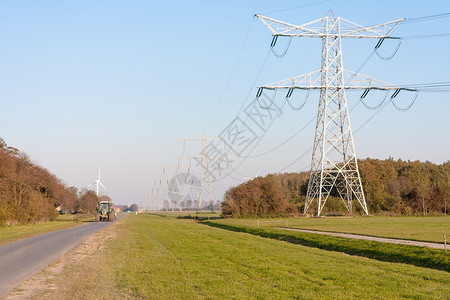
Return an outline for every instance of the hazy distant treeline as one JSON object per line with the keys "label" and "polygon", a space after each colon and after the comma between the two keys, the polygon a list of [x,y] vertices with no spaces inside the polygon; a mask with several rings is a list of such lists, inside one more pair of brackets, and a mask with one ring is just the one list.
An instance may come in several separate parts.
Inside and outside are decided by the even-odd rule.
{"label": "hazy distant treeline", "polygon": [[54,220],[58,214],[57,207],[64,211],[71,212],[94,212],[97,201],[96,195],[93,191],[84,189],[80,191],[74,187],[67,187],[54,175],[47,170],[30,161],[27,155],[12,147],[8,147],[2,138],[0,138],[0,225],[8,225],[20,223],[32,223],[50,220]]}
{"label": "hazy distant treeline", "polygon": [[[439,166],[430,162],[392,160],[368,159],[358,161],[366,199],[370,214],[415,215],[446,214],[449,205],[450,189],[449,181],[450,177],[450,160]],[[282,216],[303,213],[307,190],[309,176],[309,172],[270,175],[264,177],[259,177],[230,189],[226,193],[221,212],[226,216],[241,217],[259,217]],[[346,214],[346,209],[343,202],[336,193],[332,193],[325,206],[322,214],[334,215],[339,214]],[[353,206],[354,213],[361,213],[360,207],[355,199]],[[307,213],[314,214],[318,205],[314,202]]]}

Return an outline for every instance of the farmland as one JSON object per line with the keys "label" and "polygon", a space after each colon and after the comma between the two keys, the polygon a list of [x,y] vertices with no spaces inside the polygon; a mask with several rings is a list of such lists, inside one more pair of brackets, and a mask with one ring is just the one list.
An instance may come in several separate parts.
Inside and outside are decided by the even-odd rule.
{"label": "farmland", "polygon": [[83,223],[81,222],[93,221],[94,219],[93,215],[79,214],[81,215],[59,215],[55,221],[40,222],[36,224],[24,224],[12,226],[0,226],[0,245],[24,238],[30,237],[48,232],[62,229],[80,225]]}
{"label": "farmland", "polygon": [[308,229],[335,232],[349,233],[392,238],[442,243],[444,234],[450,235],[450,217],[363,217],[355,218],[333,217],[325,218],[297,218],[275,219],[224,219],[216,222],[223,224],[228,224],[257,227],[259,222],[259,227],[271,228],[287,226],[294,228]]}
{"label": "farmland", "polygon": [[[450,272],[429,267],[420,267],[407,263],[390,262],[305,246],[271,238],[214,227],[213,223],[228,222],[227,227],[237,220],[221,220],[207,221],[210,225],[173,215],[144,215],[130,215],[105,230],[116,237],[107,241],[104,248],[92,254],[76,264],[66,266],[62,275],[53,280],[52,284],[58,286],[58,290],[44,292],[41,298],[62,296],[77,299],[114,297],[123,299],[134,298],[165,299],[244,298],[379,298],[445,298],[449,291]],[[270,228],[261,228],[260,230],[277,230]]]}

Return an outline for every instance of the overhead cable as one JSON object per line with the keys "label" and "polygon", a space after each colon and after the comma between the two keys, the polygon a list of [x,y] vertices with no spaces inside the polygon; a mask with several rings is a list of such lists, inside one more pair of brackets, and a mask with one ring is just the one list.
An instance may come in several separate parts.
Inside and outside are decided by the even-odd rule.
{"label": "overhead cable", "polygon": [[276,52],[275,51],[274,49],[276,45],[278,38],[278,36],[274,36],[271,43],[270,48],[272,52],[277,58],[281,58],[285,56],[288,51],[289,47],[290,49],[291,40],[292,42],[292,37],[289,37],[288,43],[287,44],[285,48],[281,54]]}
{"label": "overhead cable", "polygon": [[[233,169],[229,171],[225,171],[226,174],[221,178],[216,181],[218,183],[216,187],[213,191],[213,192],[219,188],[224,179],[230,174],[239,168],[250,156],[250,155],[262,139],[272,126],[274,122],[273,122],[271,123],[270,123],[268,128],[264,131],[260,137],[256,142],[251,148],[246,156],[242,157],[243,158]],[[286,103],[285,101],[280,107],[279,114],[281,114]],[[248,115],[247,119],[247,121],[249,117]]]}
{"label": "overhead cable", "polygon": [[260,88],[258,91],[256,98],[257,101],[261,109],[262,108],[264,110],[270,110],[275,101],[276,93],[277,95],[277,90],[274,90],[273,96],[272,96],[270,100],[270,104],[267,106],[263,106],[260,101],[261,96],[262,94],[262,90],[264,90]]}
{"label": "overhead cable", "polygon": [[450,87],[450,81],[446,81],[442,82],[437,82],[425,83],[421,83],[413,84],[403,85],[403,87],[413,87],[426,88],[443,87]]}
{"label": "overhead cable", "polygon": [[250,34],[252,28],[255,21],[255,17],[253,17],[252,21],[246,35],[243,43],[240,50],[233,67],[232,71],[230,75],[223,91],[215,108],[214,111],[203,132],[207,132],[206,131],[210,125],[216,114],[222,102],[231,82],[234,75],[243,52],[243,50],[246,44]]}
{"label": "overhead cable", "polygon": [[331,0],[324,0],[320,1],[316,1],[302,5],[297,6],[288,8],[275,10],[263,12],[259,14],[269,14],[281,12],[285,11],[292,10],[300,8],[309,7],[307,6],[312,6],[328,2],[333,1]]}
{"label": "overhead cable", "polygon": [[419,91],[416,91],[415,95],[412,100],[410,104],[404,108],[401,108],[395,103],[394,98],[391,97],[391,101],[393,105],[397,110],[401,112],[405,112],[409,110],[413,105],[418,97]]}
{"label": "overhead cable", "polygon": [[390,101],[384,102],[384,105],[383,105],[377,110],[364,122],[355,130],[353,131],[353,135],[355,135],[369,122],[388,105],[391,100],[390,98]]}
{"label": "overhead cable", "polygon": [[410,36],[406,36],[402,37],[402,39],[406,39],[408,40],[415,39],[419,39],[436,38],[441,38],[450,37],[450,33],[440,33],[438,34],[434,34],[422,35]]}
{"label": "overhead cable", "polygon": [[364,100],[369,91],[369,89],[366,89],[360,98],[361,103],[363,103],[363,104],[367,109],[374,110],[378,109],[385,101],[387,97],[388,93],[388,91],[386,91],[384,96],[380,103],[374,106],[373,107],[368,105]]}
{"label": "overhead cable", "polygon": [[395,56],[399,49],[402,41],[402,38],[400,38],[398,39],[398,43],[395,49],[391,55],[386,57],[385,57],[380,54],[378,49],[379,49],[384,40],[384,38],[381,38],[378,43],[375,47],[375,52],[380,59],[385,60],[387,61],[391,59]]}
{"label": "overhead cable", "polygon": [[[392,102],[392,98],[390,98],[390,101],[384,102],[382,104],[376,111],[376,112],[369,117],[366,121],[355,130],[353,131],[353,135],[356,135],[358,131],[359,131],[371,120],[388,105],[391,100]],[[293,165],[299,161],[312,151],[312,147],[311,147],[303,153],[293,161],[277,172],[280,173],[291,167]],[[356,104],[350,111],[354,109],[360,102],[359,100]]]}
{"label": "overhead cable", "polygon": [[277,173],[280,173],[284,171],[293,165],[308,154],[309,154],[312,149],[312,147],[311,147],[306,151],[303,154],[297,158],[292,162],[283,168],[278,171]]}
{"label": "overhead cable", "polygon": [[262,73],[267,63],[268,59],[270,56],[270,52],[271,52],[270,48],[269,48],[259,69],[252,83],[251,87],[248,92],[241,105],[237,114],[237,116],[240,114],[244,107],[247,102],[248,99],[253,91],[255,85]]}
{"label": "overhead cable", "polygon": [[316,115],[314,114],[304,126],[302,127],[287,139],[281,143],[274,147],[262,153],[247,157],[249,158],[253,158],[260,157],[279,149],[290,141],[300,133],[304,130],[316,119]]}
{"label": "overhead cable", "polygon": [[420,17],[414,18],[406,18],[406,20],[402,23],[412,23],[426,21],[437,19],[441,18],[450,17],[450,12],[446,13],[444,13],[432,15]]}
{"label": "overhead cable", "polygon": [[298,106],[297,107],[293,106],[290,100],[293,92],[293,88],[289,89],[288,94],[286,96],[286,100],[291,108],[292,109],[298,111],[302,109],[306,103],[309,97],[310,93],[311,90],[308,90],[306,95],[302,103]]}

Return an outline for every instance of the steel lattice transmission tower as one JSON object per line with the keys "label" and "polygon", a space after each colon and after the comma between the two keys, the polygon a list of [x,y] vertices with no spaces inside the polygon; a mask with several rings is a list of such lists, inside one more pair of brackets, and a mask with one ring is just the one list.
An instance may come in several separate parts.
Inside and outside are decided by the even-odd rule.
{"label": "steel lattice transmission tower", "polygon": [[218,157],[209,155],[208,150],[208,141],[217,140],[223,140],[223,138],[215,137],[208,137],[205,133],[201,137],[187,138],[182,139],[185,141],[190,141],[201,140],[202,144],[202,150],[200,156],[196,156],[184,157],[185,158],[190,158],[197,159],[200,164],[200,192],[199,197],[197,203],[197,210],[201,209],[204,204],[203,194],[204,186],[203,182],[206,180],[207,186],[207,190],[210,208],[213,213],[213,207],[212,198],[211,183],[210,160]]}
{"label": "steel lattice transmission tower", "polygon": [[355,73],[343,69],[341,42],[342,38],[373,38],[380,39],[378,46],[387,38],[397,39],[388,35],[405,19],[397,20],[382,24],[368,27],[364,27],[333,15],[331,9],[326,16],[318,20],[301,25],[294,25],[259,15],[256,16],[272,31],[273,38],[272,46],[276,43],[276,39],[280,36],[322,38],[322,53],[321,70],[259,87],[257,96],[261,95],[264,89],[272,90],[281,89],[288,89],[286,98],[290,97],[295,89],[309,90],[313,89],[320,90],[320,94],[309,182],[304,212],[306,213],[313,201],[317,199],[317,213],[319,217],[331,192],[335,189],[344,202],[348,211],[352,214],[352,199],[356,198],[367,216],[368,211],[359,172],[349,115],[345,91],[347,89],[364,89],[364,97],[371,89],[386,90],[395,90],[391,98],[396,96],[403,88],[395,86]]}

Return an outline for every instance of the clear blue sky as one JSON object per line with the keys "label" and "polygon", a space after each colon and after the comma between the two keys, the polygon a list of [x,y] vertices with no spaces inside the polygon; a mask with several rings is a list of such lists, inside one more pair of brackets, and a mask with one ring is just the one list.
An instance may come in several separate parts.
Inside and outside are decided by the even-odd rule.
{"label": "clear blue sky", "polygon": [[[249,90],[269,48],[271,37],[268,29],[252,17],[256,12],[298,25],[323,17],[330,8],[339,16],[362,25],[371,25],[405,17],[412,18],[450,12],[450,1],[344,1],[30,1],[0,1],[0,135],[8,144],[26,152],[32,159],[55,174],[67,184],[84,188],[96,178],[98,167],[102,168],[103,183],[109,188],[107,193],[117,204],[139,203],[160,177],[162,168],[175,165],[184,145],[178,139],[206,134],[218,135],[235,117]],[[450,147],[449,129],[450,93],[421,93],[413,107],[406,112],[398,112],[391,104],[354,135],[358,158],[397,158],[441,163],[449,159]],[[394,84],[424,83],[450,81],[449,36],[444,38],[404,40],[395,57],[389,61],[380,60],[375,54],[360,73]],[[320,69],[320,39],[293,39],[287,55],[281,59],[270,56],[256,84],[265,84]],[[315,125],[311,125],[283,146],[264,156],[248,159],[232,176],[237,178],[278,172],[312,147]],[[280,144],[316,114],[318,95],[312,93],[302,111],[294,111],[286,107],[283,115],[272,127],[252,154],[260,154]],[[343,41],[343,60],[345,69],[356,70],[370,53],[377,41],[372,40]],[[401,25],[395,33],[400,37],[450,32],[450,17]],[[373,113],[360,105],[350,114],[354,130],[366,121]],[[214,199],[221,199],[226,188],[240,182],[230,177],[215,188]],[[304,158],[285,170],[291,172],[309,169],[311,154],[307,153]],[[349,107],[358,100],[359,93],[348,93]],[[199,153],[200,144],[191,143],[187,151]],[[386,43],[382,49],[387,56],[395,45]],[[235,63],[236,69],[226,90]],[[410,99],[399,99],[405,106]],[[280,52],[285,41],[279,41]],[[217,106],[217,112],[209,123]]]}

